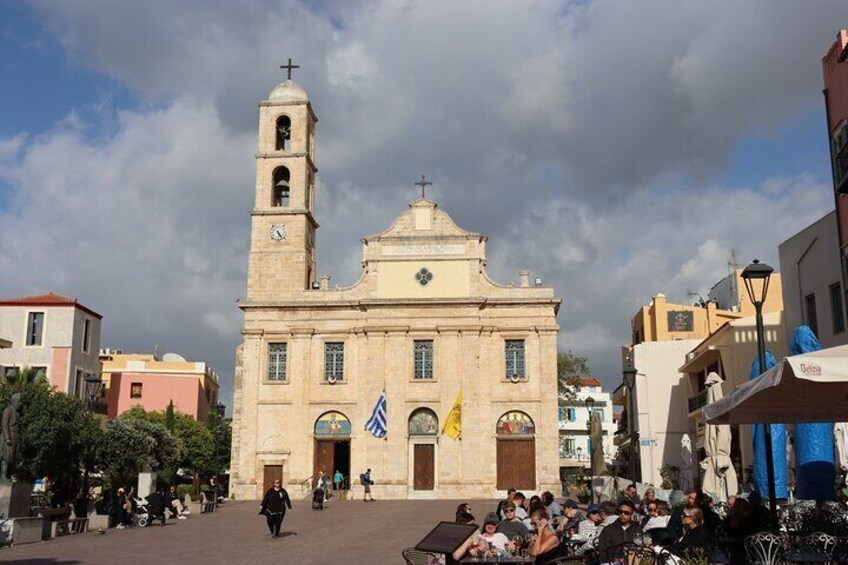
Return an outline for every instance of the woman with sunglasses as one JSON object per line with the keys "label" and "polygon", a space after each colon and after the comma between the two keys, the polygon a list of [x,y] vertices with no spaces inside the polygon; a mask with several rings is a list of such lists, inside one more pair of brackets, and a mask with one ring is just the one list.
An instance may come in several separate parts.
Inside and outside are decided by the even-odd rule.
{"label": "woman with sunglasses", "polygon": [[685,531],[681,538],[669,549],[673,553],[681,557],[697,556],[700,552],[703,556],[708,556],[710,543],[709,534],[704,524],[704,518],[703,513],[700,507],[693,505],[689,505],[684,508],[682,515],[682,519]]}

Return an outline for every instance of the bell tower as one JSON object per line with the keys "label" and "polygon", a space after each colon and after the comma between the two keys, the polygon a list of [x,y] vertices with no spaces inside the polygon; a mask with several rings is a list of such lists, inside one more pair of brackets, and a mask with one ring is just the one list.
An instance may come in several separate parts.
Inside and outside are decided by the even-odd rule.
{"label": "bell tower", "polygon": [[255,202],[251,217],[251,245],[249,257],[247,299],[251,301],[278,300],[291,298],[312,287],[315,280],[315,233],[318,225],[313,216],[317,168],[314,159],[316,118],[305,90],[291,79],[291,69],[298,68],[289,58],[288,64],[280,67],[287,70],[288,78],[274,88],[267,100],[260,103],[255,196]]}

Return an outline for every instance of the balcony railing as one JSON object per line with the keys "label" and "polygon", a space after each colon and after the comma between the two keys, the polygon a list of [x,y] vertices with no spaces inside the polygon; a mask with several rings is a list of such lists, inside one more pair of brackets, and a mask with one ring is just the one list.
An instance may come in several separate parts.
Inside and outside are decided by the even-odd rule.
{"label": "balcony railing", "polygon": [[688,399],[688,403],[689,413],[691,413],[706,405],[707,401],[707,397],[708,391],[705,389]]}

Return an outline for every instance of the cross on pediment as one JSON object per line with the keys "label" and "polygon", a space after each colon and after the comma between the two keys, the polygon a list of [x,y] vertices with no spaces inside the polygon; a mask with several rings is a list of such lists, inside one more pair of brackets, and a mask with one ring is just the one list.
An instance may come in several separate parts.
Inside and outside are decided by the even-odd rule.
{"label": "cross on pediment", "polygon": [[421,189],[421,199],[425,198],[425,191],[426,187],[431,186],[433,183],[427,180],[426,176],[422,174],[421,179],[414,183],[417,187],[418,185]]}
{"label": "cross on pediment", "polygon": [[292,59],[288,57],[288,63],[285,65],[280,66],[281,69],[285,69],[287,72],[287,79],[291,81],[291,74],[293,69],[296,69],[301,67],[298,65],[293,65],[292,63]]}

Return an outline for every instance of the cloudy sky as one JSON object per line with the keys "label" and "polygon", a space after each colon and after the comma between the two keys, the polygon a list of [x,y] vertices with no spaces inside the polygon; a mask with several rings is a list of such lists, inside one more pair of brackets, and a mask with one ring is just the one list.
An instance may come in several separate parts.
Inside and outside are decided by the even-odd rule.
{"label": "cloudy sky", "polygon": [[235,300],[244,297],[258,106],[282,77],[279,66],[290,56],[302,66],[295,78],[307,88],[319,118],[317,199],[319,270],[348,285],[359,277],[359,237],[384,229],[417,193],[412,183],[424,172],[436,182],[431,193],[462,227],[489,235],[489,272],[500,282],[514,281],[525,267],[554,285],[564,303],[559,315],[561,347],[589,357],[595,374],[610,386],[619,380],[619,345],[629,339],[629,319],[658,291],[685,302],[690,291],[703,293],[726,273],[731,248],[743,264],[756,257],[777,265],[777,244],[832,209],[820,62],[839,28],[848,26],[846,1],[736,0],[706,2],[585,0],[562,2],[352,0],[211,2],[207,0],[125,2],[44,0],[0,5],[0,297],[53,292],[76,298],[104,315],[102,346],[149,352],[154,346],[211,363],[222,377],[224,402],[231,403],[233,358],[242,317]]}

